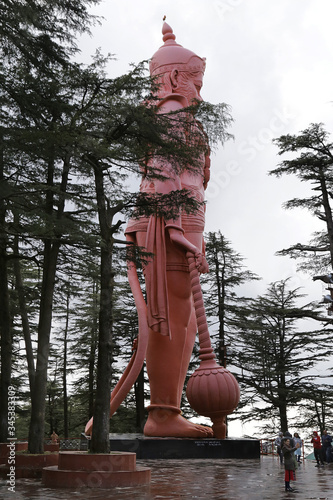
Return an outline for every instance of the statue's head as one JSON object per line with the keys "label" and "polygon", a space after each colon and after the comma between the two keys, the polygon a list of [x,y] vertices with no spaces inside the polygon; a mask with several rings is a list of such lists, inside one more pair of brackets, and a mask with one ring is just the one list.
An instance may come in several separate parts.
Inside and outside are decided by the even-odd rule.
{"label": "statue's head", "polygon": [[150,73],[152,77],[157,77],[160,85],[159,95],[161,96],[173,93],[184,95],[190,103],[196,100],[201,100],[200,91],[206,64],[205,59],[198,56],[193,52],[176,43],[172,28],[164,22],[162,30],[164,45],[159,48],[152,58],[150,64]]}

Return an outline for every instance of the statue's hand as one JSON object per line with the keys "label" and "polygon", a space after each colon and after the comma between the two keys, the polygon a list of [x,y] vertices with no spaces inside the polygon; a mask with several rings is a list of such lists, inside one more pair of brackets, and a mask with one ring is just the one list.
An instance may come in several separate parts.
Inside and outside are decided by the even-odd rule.
{"label": "statue's hand", "polygon": [[184,232],[181,228],[174,225],[167,225],[166,228],[168,229],[171,242],[176,245],[181,247],[186,252],[190,252],[194,255],[195,263],[197,268],[200,273],[206,273],[209,271],[208,264],[204,255],[199,251],[197,247],[184,237]]}
{"label": "statue's hand", "polygon": [[196,252],[194,256],[195,258],[195,263],[197,268],[200,273],[208,273],[209,271],[209,267],[206,259],[204,255],[200,252]]}

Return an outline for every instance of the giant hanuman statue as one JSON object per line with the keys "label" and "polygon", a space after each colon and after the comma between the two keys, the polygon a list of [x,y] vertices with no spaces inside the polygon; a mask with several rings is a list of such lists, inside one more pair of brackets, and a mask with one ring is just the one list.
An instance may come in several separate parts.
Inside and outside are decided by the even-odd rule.
{"label": "giant hanuman statue", "polygon": [[[137,356],[142,357],[146,355],[146,363],[150,387],[150,401],[148,418],[143,431],[146,436],[199,438],[212,437],[214,432],[210,427],[192,423],[181,416],[181,396],[198,328],[198,309],[193,298],[193,281],[190,276],[189,263],[192,259],[193,273],[208,273],[208,266],[204,256],[204,243],[203,236],[205,221],[204,193],[210,176],[209,147],[201,126],[195,119],[192,112],[190,117],[192,136],[188,137],[188,130],[183,129],[180,120],[178,133],[182,140],[196,142],[195,146],[199,151],[195,169],[177,169],[172,161],[152,158],[144,171],[140,188],[140,192],[166,194],[183,189],[188,190],[199,203],[195,213],[188,214],[179,210],[174,218],[168,219],[154,215],[131,219],[126,229],[126,235],[128,242],[143,248],[155,255],[144,268],[147,304],[143,300],[134,266],[129,266],[129,279],[136,302],[139,318],[139,334]],[[202,100],[200,95],[205,67],[205,60],[177,43],[172,28],[164,22],[162,31],[164,44],[153,56],[150,63],[150,74],[158,80],[158,112],[167,113],[181,111],[188,114],[187,108]],[[224,414],[231,412],[238,404],[239,392],[237,383],[225,368],[220,369],[228,374],[232,397]],[[111,398],[111,414],[115,411],[124,390],[121,383],[114,391]],[[131,379],[138,374],[131,366],[123,378]],[[162,174],[163,179],[159,176],[148,176],[154,170]],[[124,387],[130,386],[135,380],[127,380]],[[225,437],[225,425],[223,430],[217,437]],[[213,371],[219,368],[215,363]]]}

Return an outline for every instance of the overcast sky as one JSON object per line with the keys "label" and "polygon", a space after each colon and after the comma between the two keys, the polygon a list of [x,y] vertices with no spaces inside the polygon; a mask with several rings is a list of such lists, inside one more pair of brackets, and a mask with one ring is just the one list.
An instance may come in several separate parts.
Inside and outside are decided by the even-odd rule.
{"label": "overcast sky", "polygon": [[81,59],[87,62],[96,48],[114,54],[117,59],[109,67],[110,76],[118,76],[128,71],[130,63],[136,63],[149,58],[163,44],[161,32],[163,15],[173,29],[178,43],[208,60],[201,97],[212,103],[225,102],[231,106],[234,123],[230,130],[236,138],[217,150],[212,157],[211,179],[207,194],[206,231],[220,231],[231,241],[233,248],[243,256],[247,267],[264,279],[249,286],[247,292],[254,295],[265,292],[268,283],[291,276],[291,285],[304,287],[303,291],[309,294],[309,300],[320,300],[325,290],[318,281],[312,282],[311,277],[296,272],[296,263],[286,257],[275,257],[275,252],[297,242],[308,242],[313,231],[323,227],[303,210],[285,211],[281,204],[288,199],[309,193],[309,188],[291,176],[279,179],[267,175],[268,171],[276,167],[280,159],[277,155],[277,148],[272,145],[272,138],[288,133],[297,133],[313,122],[323,122],[329,132],[333,131],[332,105],[333,97],[333,32],[332,28],[333,4],[330,0],[280,0],[276,2],[263,0],[170,0],[163,2],[152,0],[124,0],[120,2],[105,0],[93,12],[105,18],[101,26],[96,26],[92,37],[80,39]]}
{"label": "overcast sky", "polygon": [[114,54],[117,59],[109,65],[110,76],[118,76],[128,71],[130,63],[136,63],[149,58],[163,44],[161,32],[163,15],[173,29],[178,43],[208,59],[202,94],[204,99],[213,103],[224,102],[231,106],[234,121],[231,131],[236,138],[217,150],[212,156],[211,181],[207,191],[207,231],[221,231],[231,242],[235,250],[244,256],[247,267],[263,278],[262,282],[252,284],[249,293],[263,293],[268,283],[292,276],[292,285],[303,287],[311,300],[320,299],[324,290],[318,282],[313,283],[310,277],[296,272],[295,262],[286,257],[275,257],[275,252],[294,243],[308,241],[313,231],[322,226],[303,210],[287,211],[282,208],[283,201],[308,192],[308,188],[293,177],[278,179],[266,174],[278,164],[277,148],[272,143],[272,139],[286,133],[297,133],[313,122],[323,122],[329,131],[333,131],[332,105],[333,97],[333,32],[332,28],[333,4],[330,0],[281,0],[277,2],[258,0],[189,0],[161,2],[150,0],[124,0],[120,2],[105,0],[92,12],[104,17],[101,26],[95,26],[92,37],[80,39],[81,58],[87,62],[96,48]]}

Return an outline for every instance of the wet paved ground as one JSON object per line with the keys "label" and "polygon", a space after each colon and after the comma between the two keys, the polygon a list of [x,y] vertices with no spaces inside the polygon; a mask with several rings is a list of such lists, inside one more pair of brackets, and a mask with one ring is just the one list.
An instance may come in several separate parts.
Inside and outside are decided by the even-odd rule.
{"label": "wet paved ground", "polygon": [[333,500],[333,463],[327,465],[323,468],[315,468],[315,462],[306,460],[300,466],[296,474],[296,482],[292,484],[298,490],[289,494],[284,491],[284,470],[276,457],[265,456],[258,460],[201,459],[181,460],[138,460],[137,465],[151,468],[152,477],[151,484],[146,486],[123,488],[115,488],[106,490],[92,489],[72,490],[43,488],[39,480],[27,479],[16,480],[16,493],[9,492],[5,481],[1,480],[0,485],[0,499],[24,500],[29,499],[62,500],[91,499],[149,500],[182,499],[235,500],[275,500],[293,498],[300,500],[318,499],[323,500]]}

